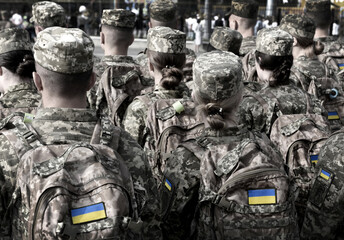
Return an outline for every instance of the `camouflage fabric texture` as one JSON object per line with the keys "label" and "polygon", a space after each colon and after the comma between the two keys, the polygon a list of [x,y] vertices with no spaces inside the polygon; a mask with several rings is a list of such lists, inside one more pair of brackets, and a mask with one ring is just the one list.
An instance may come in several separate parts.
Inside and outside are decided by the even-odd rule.
{"label": "camouflage fabric texture", "polygon": [[181,54],[185,54],[186,52],[186,34],[178,30],[172,29],[168,27],[156,26],[158,27],[151,28],[148,30],[147,41],[147,49],[157,52],[166,53]]}
{"label": "camouflage fabric texture", "polygon": [[239,57],[232,53],[228,52],[216,51],[212,51],[201,55],[196,59],[193,66],[193,70],[194,90],[198,92],[202,98],[209,99],[214,101],[226,99],[231,97],[235,95],[241,90],[243,86],[242,81],[242,65]]}
{"label": "camouflage fabric texture", "polygon": [[32,18],[30,18],[30,22],[43,27],[44,28],[46,28],[56,26],[64,27],[66,24],[66,19],[65,12],[64,8],[60,5],[54,2],[48,1],[39,1],[41,2],[37,2],[32,5]]}
{"label": "camouflage fabric texture", "polygon": [[232,52],[235,54],[239,54],[239,51],[241,44],[243,38],[240,32],[233,30],[228,27],[215,27],[210,39],[210,44],[215,48],[219,50],[225,51]]}
{"label": "camouflage fabric texture", "polygon": [[[156,216],[158,212],[158,204],[156,198],[156,185],[153,179],[151,171],[145,155],[142,148],[124,131],[109,124],[104,128],[98,130],[113,132],[115,138],[108,144],[112,149],[116,150],[128,168],[133,180],[135,196],[138,208],[138,216],[143,220],[143,231],[145,237],[149,239],[160,239],[161,235]],[[94,111],[82,109],[64,109],[48,108],[38,110],[32,125],[43,143],[48,145],[53,144],[73,144],[81,141],[86,142],[90,142],[93,133],[98,121],[98,117]],[[18,160],[13,148],[2,134],[0,135],[1,141],[0,151],[4,157],[0,161],[2,166],[5,161],[9,164],[9,159],[13,159],[13,163],[11,168],[7,168],[5,173],[15,179],[16,169],[15,164]],[[26,231],[22,229],[23,224],[20,219],[13,217],[13,223],[14,231],[21,233]],[[19,211],[24,213],[28,211],[19,207]],[[10,134],[15,135],[16,129],[10,131]],[[14,239],[21,239],[21,237],[14,237]],[[10,191],[8,196],[13,195]]]}
{"label": "camouflage fabric texture", "polygon": [[8,52],[20,50],[24,50],[31,51],[32,49],[32,45],[29,34],[26,30],[18,28],[8,28],[1,31],[0,32],[0,54],[6,53]]}
{"label": "camouflage fabric texture", "polygon": [[136,15],[132,12],[124,9],[105,9],[102,14],[101,23],[102,24],[111,26],[115,27],[130,28],[134,28],[135,24]]}
{"label": "camouflage fabric texture", "polygon": [[317,13],[326,11],[330,11],[331,5],[331,1],[329,0],[307,0],[305,6],[305,8],[306,12],[310,12]]}
{"label": "camouflage fabric texture", "polygon": [[313,39],[314,37],[316,27],[314,22],[309,18],[308,17],[294,14],[294,15],[290,14],[285,16],[282,19],[279,27],[283,30],[295,37]]}
{"label": "camouflage fabric texture", "polygon": [[266,28],[261,30],[260,30],[257,35],[256,44],[256,50],[263,53],[273,56],[285,56],[292,55],[292,51],[293,43],[294,41],[292,36],[288,33],[278,28]]}
{"label": "camouflage fabric texture", "polygon": [[241,17],[246,18],[256,19],[258,14],[258,10],[259,6],[257,1],[253,0],[233,0],[231,6],[231,14]]}
{"label": "camouflage fabric texture", "polygon": [[343,185],[344,181],[343,170],[343,152],[344,138],[343,129],[330,136],[328,140],[322,148],[319,155],[318,164],[316,170],[316,174],[312,182],[312,186],[307,205],[306,213],[301,231],[301,235],[302,239],[340,239],[343,234],[343,221],[344,211],[341,203],[343,199]]}
{"label": "camouflage fabric texture", "polygon": [[93,68],[93,58],[94,44],[91,38],[86,33],[79,29],[75,28],[50,27],[40,32],[37,37],[37,40],[33,48],[35,61],[45,69],[56,72],[66,74],[73,74],[87,72]]}
{"label": "camouflage fabric texture", "polygon": [[176,14],[177,8],[174,2],[170,0],[157,0],[153,2],[152,2],[149,8],[150,12],[150,18],[162,22],[168,22],[172,21],[176,19]]}
{"label": "camouflage fabric texture", "polygon": [[239,54],[241,58],[242,58],[251,51],[255,49],[256,49],[256,36],[253,36],[249,37],[243,38],[240,49]]}

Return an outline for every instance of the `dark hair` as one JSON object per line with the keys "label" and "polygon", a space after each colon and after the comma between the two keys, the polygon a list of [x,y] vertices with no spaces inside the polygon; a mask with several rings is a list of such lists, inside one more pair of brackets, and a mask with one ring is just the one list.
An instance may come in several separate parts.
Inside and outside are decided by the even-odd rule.
{"label": "dark hair", "polygon": [[313,57],[315,55],[319,55],[323,52],[324,48],[324,45],[319,41],[314,41],[313,39],[307,38],[295,37],[298,43],[301,47],[305,49],[309,48],[309,52],[308,52],[305,54],[309,57]]}
{"label": "dark hair", "polygon": [[18,75],[23,78],[32,78],[32,74],[35,70],[35,63],[32,51],[26,50],[16,50],[18,51],[13,51],[1,54],[0,55],[0,65],[1,67],[5,67],[7,69],[11,72]]}
{"label": "dark hair", "polygon": [[264,69],[269,70],[273,72],[271,79],[269,79],[269,86],[273,87],[283,85],[288,85],[290,81],[289,79],[290,73],[291,68],[293,63],[293,57],[292,55],[284,56],[273,56],[256,51],[255,56],[256,60],[261,68],[264,70]]}
{"label": "dark hair", "polygon": [[160,85],[164,88],[168,90],[174,90],[179,85],[183,78],[183,74],[182,69],[185,63],[186,59],[185,54],[180,54],[164,53],[156,52],[151,50],[147,50],[147,55],[149,59],[151,64],[156,68],[162,72],[162,78],[160,81]]}
{"label": "dark hair", "polygon": [[325,11],[320,13],[318,12],[312,12],[306,11],[305,15],[314,21],[315,24],[317,28],[328,28],[331,23],[331,11]]}

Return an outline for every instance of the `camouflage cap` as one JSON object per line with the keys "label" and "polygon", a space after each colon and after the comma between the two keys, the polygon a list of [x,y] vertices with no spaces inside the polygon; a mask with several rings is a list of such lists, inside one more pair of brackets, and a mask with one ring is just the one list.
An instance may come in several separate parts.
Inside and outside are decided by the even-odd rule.
{"label": "camouflage cap", "polygon": [[238,31],[230,29],[229,27],[216,27],[213,32],[210,39],[210,44],[215,48],[219,50],[233,52],[233,53],[238,54],[240,49],[243,37],[242,36]]}
{"label": "camouflage cap", "polygon": [[73,28],[51,27],[39,32],[36,43],[35,43],[33,48],[35,61],[40,65],[45,68],[52,71],[67,74],[72,74],[85,72],[93,68],[93,58],[94,44],[91,38],[86,33],[79,29]]}
{"label": "camouflage cap", "polygon": [[329,0],[307,0],[305,4],[305,8],[306,12],[315,12],[313,13],[322,12],[329,12],[331,8],[331,1]]}
{"label": "camouflage cap", "polygon": [[231,14],[241,17],[246,18],[256,19],[257,18],[259,5],[257,1],[255,0],[233,0],[231,6]]}
{"label": "camouflage cap", "polygon": [[186,36],[184,32],[166,27],[165,27],[160,26],[149,29],[147,37],[147,47],[148,49],[156,52],[167,53],[181,54],[186,52]]}
{"label": "camouflage cap", "polygon": [[293,41],[294,43],[293,37],[287,32],[278,28],[267,28],[259,31],[257,35],[256,42],[256,50],[265,54],[273,56],[285,56],[292,55]]}
{"label": "camouflage cap", "polygon": [[103,12],[101,20],[101,24],[117,27],[130,28],[134,28],[136,15],[132,12],[124,9],[105,9],[107,10],[103,10]]}
{"label": "camouflage cap", "polygon": [[197,57],[193,65],[193,78],[195,82],[194,89],[202,98],[216,101],[221,100],[232,97],[237,94],[239,90],[243,88],[242,73],[242,64],[240,58],[234,54],[229,52],[217,51],[214,51],[202,54]]}
{"label": "camouflage cap", "polygon": [[150,12],[150,18],[151,18],[158,21],[165,22],[169,22],[174,20],[175,18],[176,20],[176,5],[170,0],[157,0],[152,3],[151,4],[149,8]]}
{"label": "camouflage cap", "polygon": [[314,37],[316,27],[313,21],[309,18],[308,17],[294,14],[294,15],[290,14],[283,17],[280,24],[280,29],[281,29],[287,32],[293,36],[296,37],[306,38],[313,39]]}
{"label": "camouflage cap", "polygon": [[45,28],[55,26],[59,26],[64,27],[66,22],[65,10],[62,6],[54,2],[48,1],[40,1],[42,2],[37,2],[32,5],[32,13],[33,17],[31,19],[30,17],[30,22],[35,22],[36,24],[41,26]]}
{"label": "camouflage cap", "polygon": [[29,33],[26,30],[17,28],[8,28],[1,31],[0,32],[0,54],[1,54],[13,51],[22,50],[27,50],[31,51],[32,49],[32,45],[30,39]]}

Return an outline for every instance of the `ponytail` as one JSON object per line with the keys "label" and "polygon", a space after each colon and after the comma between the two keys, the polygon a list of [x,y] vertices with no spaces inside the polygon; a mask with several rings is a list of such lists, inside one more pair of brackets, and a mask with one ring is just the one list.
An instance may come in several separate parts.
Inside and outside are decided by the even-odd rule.
{"label": "ponytail", "polygon": [[167,66],[161,70],[162,72],[162,78],[160,81],[160,85],[164,88],[168,90],[174,90],[179,85],[183,78],[183,71],[175,67],[171,67]]}

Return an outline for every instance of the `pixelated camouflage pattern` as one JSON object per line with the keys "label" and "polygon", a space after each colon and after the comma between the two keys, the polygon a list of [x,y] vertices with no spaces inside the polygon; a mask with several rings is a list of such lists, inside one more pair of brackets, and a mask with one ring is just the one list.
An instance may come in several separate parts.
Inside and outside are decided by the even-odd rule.
{"label": "pixelated camouflage pattern", "polygon": [[32,49],[32,45],[29,34],[26,30],[18,28],[7,28],[1,31],[0,32],[0,54],[18,50],[26,50],[31,51]]}
{"label": "pixelated camouflage pattern", "polygon": [[41,26],[44,28],[56,26],[64,27],[66,24],[66,19],[65,12],[64,8],[60,5],[54,2],[48,1],[39,1],[41,2],[37,2],[32,5],[32,18],[30,18],[30,22],[32,23],[33,22],[37,25]]}
{"label": "pixelated camouflage pattern", "polygon": [[306,0],[305,7],[305,11],[308,12],[315,12],[315,13],[319,12],[330,11],[331,5],[331,1],[329,0]]}
{"label": "pixelated camouflage pattern", "polygon": [[293,41],[294,43],[293,37],[288,33],[278,28],[267,28],[260,30],[257,35],[256,42],[256,50],[265,54],[275,56],[287,56],[292,55]]}
{"label": "pixelated camouflage pattern", "polygon": [[238,55],[241,44],[243,38],[240,32],[233,30],[228,27],[215,27],[210,39],[210,44],[215,48],[219,50],[232,52]]}
{"label": "pixelated camouflage pattern", "polygon": [[293,36],[296,37],[304,38],[313,39],[314,37],[316,27],[314,22],[309,18],[305,16],[294,14],[288,14],[282,18],[281,22],[279,27]]}
{"label": "pixelated camouflage pattern", "polygon": [[[343,199],[343,183],[344,179],[343,162],[344,153],[343,152],[344,138],[343,129],[333,134],[322,148],[319,155],[318,164],[316,170],[317,174],[322,169],[334,176],[329,182],[322,178],[318,174],[313,178],[311,191],[313,196],[308,199],[306,214],[301,231],[301,235],[302,239],[313,239],[317,240],[324,239],[341,239],[344,234],[343,230],[343,220],[344,212],[342,203]],[[315,201],[318,204],[314,204]]]}
{"label": "pixelated camouflage pattern", "polygon": [[225,99],[235,95],[241,90],[243,86],[242,81],[242,64],[239,57],[232,53],[228,52],[216,51],[212,51],[198,56],[193,65],[193,70],[194,90],[198,91],[201,97],[205,99],[210,99],[215,101]]}
{"label": "pixelated camouflage pattern", "polygon": [[132,103],[128,107],[125,113],[122,124],[125,131],[127,131],[142,147],[144,144],[143,136],[144,136],[145,123],[147,116],[148,111],[151,105],[159,99],[176,99],[190,96],[190,93],[186,86],[181,82],[176,90],[167,90],[157,84],[154,88],[154,91],[145,94],[141,96],[136,97]]}
{"label": "pixelated camouflage pattern", "polygon": [[186,52],[186,34],[178,30],[172,29],[168,27],[156,26],[158,27],[151,28],[148,30],[147,39],[147,49],[157,52],[166,53],[181,54],[185,54]]}
{"label": "pixelated camouflage pattern", "polygon": [[[122,158],[128,168],[133,180],[134,186],[135,196],[138,206],[139,216],[143,222],[144,236],[149,239],[160,239],[161,234],[155,214],[158,214],[158,204],[156,198],[156,185],[153,179],[146,156],[140,146],[132,139],[128,133],[109,124],[108,128],[115,132],[115,142],[111,142],[109,146],[116,150]],[[93,132],[98,120],[96,113],[92,110],[78,109],[66,109],[47,108],[38,110],[32,125],[42,141],[46,144],[71,144],[81,141],[90,142]],[[5,140],[0,143],[0,150],[3,154],[0,163],[4,162],[4,159],[13,159],[13,165],[18,161],[17,156],[13,154],[15,150],[10,146],[8,141]],[[21,232],[26,231],[19,228],[16,232]],[[22,209],[21,212],[25,212],[28,210]],[[18,218],[13,220],[18,222]],[[13,239],[22,239],[20,237]],[[12,170],[16,169],[15,165]],[[0,135],[0,138],[4,136]]]}
{"label": "pixelated camouflage pattern", "polygon": [[255,49],[254,49],[249,52],[242,58],[243,70],[243,81],[246,82],[258,82],[258,74],[257,76],[255,61],[256,63],[255,51],[256,53]]}
{"label": "pixelated camouflage pattern", "polygon": [[255,49],[256,49],[256,36],[250,36],[252,37],[247,37],[243,38],[240,49],[239,53],[240,57],[243,57],[251,51]]}
{"label": "pixelated camouflage pattern", "polygon": [[132,12],[128,10],[122,9],[104,9],[103,12],[101,20],[101,24],[117,27],[130,28],[134,28],[136,15]]}
{"label": "pixelated camouflage pattern", "polygon": [[254,0],[233,0],[231,6],[231,14],[241,17],[245,18],[249,18],[253,19],[257,18],[259,5],[258,6],[258,2]]}
{"label": "pixelated camouflage pattern", "polygon": [[50,27],[38,33],[37,40],[33,48],[35,61],[44,68],[55,72],[67,74],[71,74],[87,72],[93,68],[93,58],[94,44],[91,38],[86,33],[81,30],[76,28],[71,28]]}
{"label": "pixelated camouflage pattern", "polygon": [[172,21],[176,19],[176,14],[177,8],[174,2],[170,0],[157,0],[153,2],[152,2],[149,8],[150,14],[150,18],[162,22],[168,22]]}

